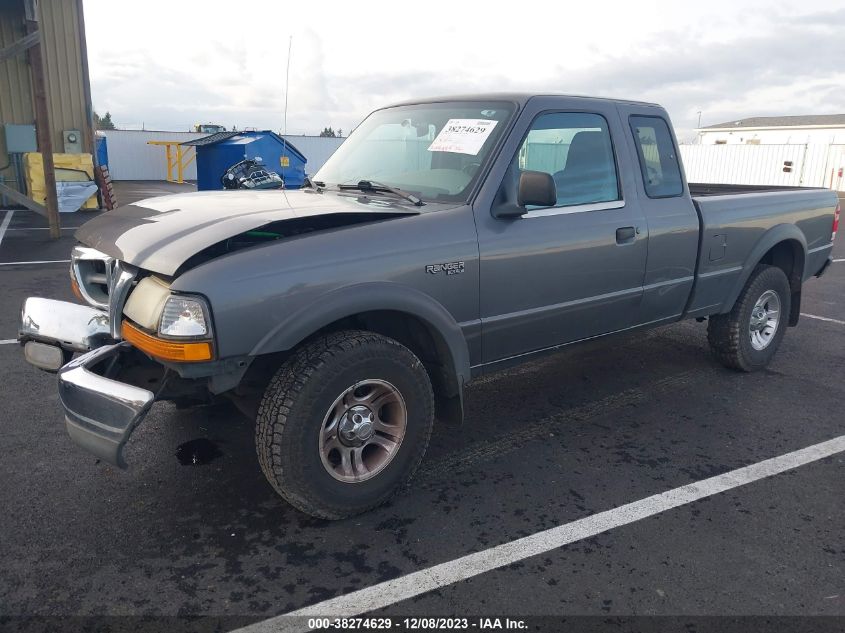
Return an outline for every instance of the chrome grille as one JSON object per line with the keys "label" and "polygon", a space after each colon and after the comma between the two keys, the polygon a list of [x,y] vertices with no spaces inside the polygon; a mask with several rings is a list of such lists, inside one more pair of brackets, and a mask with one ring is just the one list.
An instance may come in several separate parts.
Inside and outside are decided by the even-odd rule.
{"label": "chrome grille", "polygon": [[91,248],[77,246],[73,249],[71,261],[71,272],[76,281],[83,298],[91,305],[103,310],[108,309],[109,293],[109,278],[114,259],[107,255]]}
{"label": "chrome grille", "polygon": [[83,298],[91,305],[108,313],[110,332],[113,338],[119,339],[123,308],[138,272],[137,268],[113,258],[93,248],[78,246],[73,249],[71,261],[71,274],[74,276]]}
{"label": "chrome grille", "polygon": [[110,268],[109,283],[109,303],[108,310],[110,327],[112,336],[116,339],[120,338],[123,309],[138,270],[134,267],[118,260],[114,260]]}

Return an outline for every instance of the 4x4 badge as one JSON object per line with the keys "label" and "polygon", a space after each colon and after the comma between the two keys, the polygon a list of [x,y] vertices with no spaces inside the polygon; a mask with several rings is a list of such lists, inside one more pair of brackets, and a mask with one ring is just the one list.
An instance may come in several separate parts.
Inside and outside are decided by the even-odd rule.
{"label": "4x4 badge", "polygon": [[461,274],[465,271],[465,265],[464,261],[458,261],[454,262],[427,265],[425,268],[426,273],[432,274],[436,274],[444,272],[448,275]]}

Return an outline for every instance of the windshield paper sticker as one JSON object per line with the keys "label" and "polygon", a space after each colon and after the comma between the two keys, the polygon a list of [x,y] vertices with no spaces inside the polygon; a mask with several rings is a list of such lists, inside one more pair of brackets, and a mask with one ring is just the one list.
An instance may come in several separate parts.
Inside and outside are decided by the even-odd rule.
{"label": "windshield paper sticker", "polygon": [[488,137],[499,121],[480,119],[450,119],[427,149],[431,152],[446,152],[477,155]]}

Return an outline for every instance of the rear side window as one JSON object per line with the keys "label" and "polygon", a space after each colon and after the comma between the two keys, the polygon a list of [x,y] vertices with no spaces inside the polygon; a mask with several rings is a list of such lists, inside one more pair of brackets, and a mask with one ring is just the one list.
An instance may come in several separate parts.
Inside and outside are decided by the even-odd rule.
{"label": "rear side window", "polygon": [[553,176],[557,190],[557,207],[613,201],[620,200],[615,161],[607,121],[599,114],[557,112],[544,114],[535,119],[517,155],[519,169],[545,172]]}
{"label": "rear side window", "polygon": [[630,122],[640,163],[646,193],[651,198],[661,198],[679,196],[683,193],[683,187],[678,157],[669,128],[665,120],[659,117],[641,116],[630,116]]}

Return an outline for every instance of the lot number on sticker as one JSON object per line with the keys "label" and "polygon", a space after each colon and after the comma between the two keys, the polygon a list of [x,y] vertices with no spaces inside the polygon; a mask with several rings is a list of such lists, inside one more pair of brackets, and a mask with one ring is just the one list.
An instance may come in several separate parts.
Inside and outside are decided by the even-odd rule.
{"label": "lot number on sticker", "polygon": [[499,121],[480,119],[450,119],[427,149],[431,152],[447,152],[477,155],[488,137]]}

